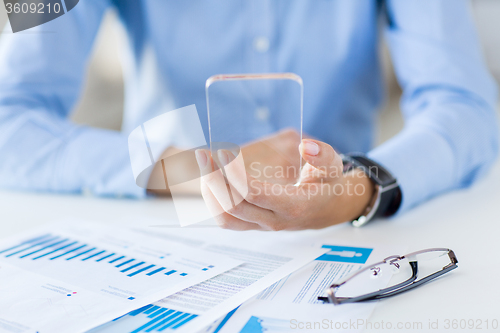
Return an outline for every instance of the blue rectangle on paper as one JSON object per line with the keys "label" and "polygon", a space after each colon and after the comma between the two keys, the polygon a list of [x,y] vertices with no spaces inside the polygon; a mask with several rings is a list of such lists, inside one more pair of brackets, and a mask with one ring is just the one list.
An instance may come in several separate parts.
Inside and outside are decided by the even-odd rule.
{"label": "blue rectangle on paper", "polygon": [[130,277],[132,277],[140,273],[149,269],[153,268],[156,265],[150,265],[146,267],[145,267],[134,272],[130,274],[127,275]]}
{"label": "blue rectangle on paper", "polygon": [[151,272],[146,274],[146,275],[151,276],[161,271],[165,270],[165,268],[163,267],[160,268],[155,270]]}
{"label": "blue rectangle on paper", "polygon": [[[74,242],[73,242],[64,246],[58,248],[45,254],[39,257],[47,256],[46,255],[52,254],[59,251],[69,247],[77,243],[76,241]],[[39,258],[38,256],[37,258],[33,258],[35,259]]]}
{"label": "blue rectangle on paper", "polygon": [[[18,258],[24,258],[31,255],[42,251],[51,247],[59,244],[66,241],[68,239],[65,239],[61,241],[58,241],[55,243],[50,244],[43,247],[42,248],[29,253],[21,256]],[[58,239],[58,237],[55,238]]]}
{"label": "blue rectangle on paper", "polygon": [[78,257],[82,255],[90,252],[96,249],[94,248],[96,247],[92,248],[76,255],[66,259],[66,260],[70,260]]}
{"label": "blue rectangle on paper", "polygon": [[130,316],[135,316],[139,314],[152,307],[154,305],[150,304],[145,306],[144,306],[140,308],[129,313]]}
{"label": "blue rectangle on paper", "polygon": [[190,315],[189,313],[183,313],[183,314],[174,319],[168,323],[164,326],[158,329],[160,332],[174,325]]}
{"label": "blue rectangle on paper", "polygon": [[65,252],[65,253],[55,256],[51,258],[50,259],[50,260],[54,260],[63,256],[69,253],[75,252],[76,251],[86,246],[86,244],[80,246]]}
{"label": "blue rectangle on paper", "polygon": [[125,269],[121,270],[121,272],[127,272],[127,271],[137,267],[143,264],[144,264],[144,262],[140,262],[140,263],[135,264]]}
{"label": "blue rectangle on paper", "polygon": [[[21,246],[23,246],[29,243],[35,242],[38,238],[37,238],[23,242],[20,244],[8,248],[4,250],[0,251],[0,253],[3,253],[17,248]],[[40,242],[34,244],[33,246],[35,246],[43,244],[47,242],[55,239],[59,237],[56,236],[55,238],[49,238],[48,240],[46,239]],[[44,236],[39,238],[44,238],[46,237]]]}
{"label": "blue rectangle on paper", "polygon": [[114,259],[110,261],[109,262],[109,263],[113,263],[125,257],[126,256],[121,256],[119,257]]}
{"label": "blue rectangle on paper", "polygon": [[184,313],[180,311],[177,311],[172,314],[153,327],[152,328],[157,330],[158,331],[163,331],[161,330],[168,328],[164,326],[169,324],[167,323],[170,323],[176,318],[182,314]]}
{"label": "blue rectangle on paper", "polygon": [[323,245],[322,248],[330,249],[330,251],[320,256],[315,260],[322,261],[331,261],[338,262],[351,263],[364,264],[368,259],[370,255],[373,250],[372,248],[364,248],[341,246],[327,245]]}
{"label": "blue rectangle on paper", "polygon": [[176,329],[182,326],[191,320],[197,317],[198,315],[193,314],[191,315],[182,321],[178,323],[174,326],[171,328],[175,330]]}
{"label": "blue rectangle on paper", "polygon": [[154,307],[150,308],[143,313],[148,314],[150,314],[155,311],[161,308],[158,306],[152,306]]}
{"label": "blue rectangle on paper", "polygon": [[101,258],[96,260],[96,262],[99,262],[114,255],[116,253],[113,253],[109,254]]}
{"label": "blue rectangle on paper", "polygon": [[160,309],[154,312],[147,316],[149,318],[153,318],[167,311],[169,309],[165,308],[160,308]]}
{"label": "blue rectangle on paper", "polygon": [[91,255],[81,260],[84,261],[85,261],[96,256],[105,252],[105,250],[104,250],[102,251],[101,251],[97,253]]}
{"label": "blue rectangle on paper", "polygon": [[132,333],[136,333],[140,332],[145,329],[145,332],[151,332],[165,323],[169,321],[172,317],[172,313],[174,313],[174,310],[172,310],[168,309],[167,311],[153,319],[148,322],[147,323],[131,332]]}

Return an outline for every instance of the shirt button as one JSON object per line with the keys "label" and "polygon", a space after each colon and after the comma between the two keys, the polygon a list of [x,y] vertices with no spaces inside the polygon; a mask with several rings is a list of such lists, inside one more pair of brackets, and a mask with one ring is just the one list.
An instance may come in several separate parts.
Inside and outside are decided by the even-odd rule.
{"label": "shirt button", "polygon": [[255,117],[257,120],[264,121],[268,120],[269,116],[269,109],[266,107],[258,107],[255,111]]}
{"label": "shirt button", "polygon": [[263,37],[258,37],[254,39],[254,46],[255,50],[261,53],[264,53],[268,51],[269,49],[270,43],[269,38],[261,36]]}

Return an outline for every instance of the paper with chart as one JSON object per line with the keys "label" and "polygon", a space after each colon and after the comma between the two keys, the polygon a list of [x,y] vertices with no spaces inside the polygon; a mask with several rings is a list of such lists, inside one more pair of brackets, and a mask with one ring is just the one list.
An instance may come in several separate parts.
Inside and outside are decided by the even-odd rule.
{"label": "paper with chart", "polygon": [[143,306],[213,277],[242,263],[214,253],[207,253],[179,243],[135,233],[129,230],[105,227],[97,224],[79,223],[65,223],[51,226],[0,242],[0,332],[50,332],[83,332]]}
{"label": "paper with chart", "polygon": [[[263,333],[286,332],[290,331],[309,332],[313,331],[358,332],[364,329],[364,324],[369,317],[375,306],[375,302],[352,304],[345,304],[336,306],[318,301],[316,297],[325,295],[325,291],[330,285],[362,267],[367,262],[377,261],[394,254],[401,253],[399,248],[383,246],[367,247],[358,247],[328,244],[321,244],[322,247],[331,250],[297,272],[290,275],[274,284],[249,301],[227,315],[212,326],[211,333]],[[380,278],[366,281],[365,285],[359,287],[372,291],[385,287],[392,276],[388,275]]]}
{"label": "paper with chart", "polygon": [[[155,237],[165,237],[170,241],[176,239],[180,242],[203,249],[207,253],[222,254],[245,263],[220,275],[142,308],[114,321],[93,330],[88,333],[120,333],[131,332],[135,333],[172,331],[179,332],[196,332],[202,329],[269,286],[310,262],[327,251],[327,249],[299,246],[293,243],[282,243],[272,238],[264,237],[264,233],[254,232],[243,233],[210,228],[202,230],[184,229],[170,230],[161,234],[156,233]],[[152,232],[145,230],[148,234]]]}

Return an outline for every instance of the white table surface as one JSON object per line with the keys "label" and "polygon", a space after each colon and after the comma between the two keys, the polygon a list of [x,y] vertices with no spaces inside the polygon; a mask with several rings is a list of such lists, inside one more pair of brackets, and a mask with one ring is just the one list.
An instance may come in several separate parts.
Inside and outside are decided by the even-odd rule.
{"label": "white table surface", "polygon": [[[500,254],[499,250],[500,220],[497,212],[500,207],[500,163],[497,163],[489,175],[469,189],[450,193],[429,202],[395,219],[379,221],[358,229],[346,224],[333,227],[323,231],[310,231],[331,233],[335,238],[353,242],[362,246],[364,242],[406,245],[410,251],[433,247],[447,247],[454,250],[459,261],[459,268],[432,283],[396,297],[379,302],[370,320],[373,327],[367,332],[380,332],[382,324],[410,326],[421,324],[422,329],[401,329],[405,332],[415,331],[420,332],[428,330],[429,322],[438,320],[439,329],[432,332],[455,331],[446,327],[446,320],[458,320],[475,320],[475,324],[482,324],[482,331],[486,331],[486,319],[490,328],[493,320],[500,321]],[[68,217],[76,217],[111,224],[131,224],[141,220],[156,219],[168,220],[177,219],[172,201],[167,199],[148,199],[144,200],[112,199],[70,195],[0,191],[0,238],[37,226]],[[500,332],[500,327],[495,331]]]}

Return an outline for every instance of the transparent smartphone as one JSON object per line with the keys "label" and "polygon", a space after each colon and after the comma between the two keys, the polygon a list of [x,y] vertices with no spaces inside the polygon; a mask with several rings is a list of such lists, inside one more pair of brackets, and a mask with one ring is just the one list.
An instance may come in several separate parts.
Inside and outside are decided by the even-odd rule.
{"label": "transparent smartphone", "polygon": [[241,157],[248,173],[259,180],[282,184],[297,183],[303,163],[298,150],[302,137],[303,107],[303,83],[301,77],[292,73],[270,73],[266,74],[223,74],[210,77],[206,82],[206,94],[209,126],[210,148],[216,167],[221,167],[217,152],[220,148],[231,147],[237,150],[232,153]]}

